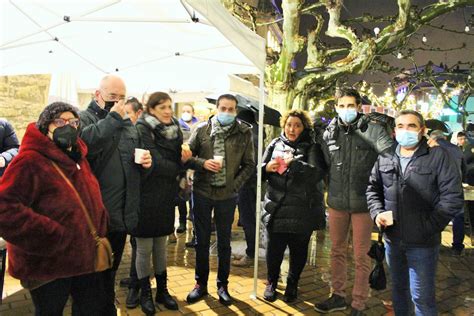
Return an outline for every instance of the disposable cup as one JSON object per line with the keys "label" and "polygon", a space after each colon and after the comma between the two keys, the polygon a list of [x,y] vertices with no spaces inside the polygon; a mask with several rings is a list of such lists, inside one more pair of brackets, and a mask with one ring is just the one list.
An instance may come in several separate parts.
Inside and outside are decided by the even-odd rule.
{"label": "disposable cup", "polygon": [[224,157],[219,155],[215,155],[214,157],[214,161],[215,159],[220,165],[221,168],[223,164],[223,161]]}
{"label": "disposable cup", "polygon": [[394,222],[393,219],[393,211],[387,211],[385,212],[384,213],[384,214],[386,218],[386,226],[392,226]]}
{"label": "disposable cup", "polygon": [[136,164],[141,164],[142,162],[143,157],[147,152],[147,150],[138,148],[135,148],[135,158],[134,160]]}

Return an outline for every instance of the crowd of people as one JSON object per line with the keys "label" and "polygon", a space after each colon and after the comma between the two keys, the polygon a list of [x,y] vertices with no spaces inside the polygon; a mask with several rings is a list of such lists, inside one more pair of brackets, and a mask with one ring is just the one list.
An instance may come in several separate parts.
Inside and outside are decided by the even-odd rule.
{"label": "crowd of people", "polygon": [[[332,290],[328,300],[314,304],[316,312],[327,313],[346,309],[349,235],[351,231],[355,265],[354,285],[352,289],[351,315],[364,315],[369,292],[371,234],[375,226],[384,232],[387,262],[391,274],[393,307],[396,315],[408,315],[413,307],[416,315],[436,315],[435,279],[441,232],[452,219],[456,223],[453,249],[461,254],[463,246],[463,197],[462,180],[466,169],[462,150],[448,142],[442,132],[434,131],[427,140],[424,118],[417,111],[405,110],[399,113],[392,127],[384,117],[362,114],[360,93],[350,88],[338,89],[335,98],[336,117],[323,129],[315,128],[306,110],[289,110],[280,118],[281,134],[269,143],[262,158],[262,166],[257,166],[258,125],[252,112],[237,112],[237,99],[231,94],[221,95],[216,102],[216,114],[199,123],[191,105],[184,106],[179,121],[174,116],[171,96],[163,92],[153,92],[143,106],[136,98],[126,98],[126,86],[120,77],[109,75],[102,79],[87,109],[79,113],[71,104],[56,102],[46,106],[35,123],[29,123],[18,154],[18,141],[9,123],[0,120],[1,145],[0,162],[0,234],[8,243],[9,273],[30,291],[37,315],[61,315],[70,295],[73,315],[116,315],[115,296],[116,273],[129,235],[132,251],[127,308],[139,306],[146,315],[154,315],[158,303],[171,310],[178,310],[178,304],[168,290],[166,247],[168,236],[186,231],[187,211],[193,224],[193,239],[190,245],[196,249],[195,285],[186,298],[190,305],[208,295],[210,239],[214,228],[217,236],[218,263],[216,285],[219,301],[225,306],[233,303],[228,287],[231,264],[246,267],[254,263],[257,167],[262,169],[262,180],[267,182],[261,219],[267,234],[266,256],[267,282],[262,298],[273,302],[279,297],[276,291],[285,250],[289,248],[289,270],[283,299],[289,303],[297,300],[299,278],[305,266],[312,232],[326,228],[326,203],[331,243],[330,264]],[[247,244],[244,254],[232,261],[231,231],[237,205]],[[104,272],[96,267],[98,237],[107,237],[113,252],[113,263]],[[156,297],[152,295],[150,273],[156,278]],[[175,206],[179,207],[179,225],[175,232]]]}

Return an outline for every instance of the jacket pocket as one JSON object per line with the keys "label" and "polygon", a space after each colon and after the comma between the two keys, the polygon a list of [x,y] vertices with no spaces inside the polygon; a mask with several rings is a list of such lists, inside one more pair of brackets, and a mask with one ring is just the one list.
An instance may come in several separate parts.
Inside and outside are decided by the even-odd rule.
{"label": "jacket pocket", "polygon": [[385,188],[389,188],[394,184],[395,180],[396,172],[396,168],[392,165],[381,165],[379,168],[380,173],[382,181],[383,184]]}

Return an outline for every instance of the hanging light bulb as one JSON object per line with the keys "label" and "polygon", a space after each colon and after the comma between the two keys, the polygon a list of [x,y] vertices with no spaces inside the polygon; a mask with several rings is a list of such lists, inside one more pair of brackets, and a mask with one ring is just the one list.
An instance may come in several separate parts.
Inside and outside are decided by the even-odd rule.
{"label": "hanging light bulb", "polygon": [[464,31],[465,29],[466,34],[467,33],[470,31],[470,27],[467,25],[466,25]]}
{"label": "hanging light bulb", "polygon": [[375,27],[374,30],[373,29],[375,35],[376,35],[377,37],[380,32],[380,28],[379,27]]}
{"label": "hanging light bulb", "polygon": [[422,42],[425,43],[427,42],[427,38],[423,33]]}

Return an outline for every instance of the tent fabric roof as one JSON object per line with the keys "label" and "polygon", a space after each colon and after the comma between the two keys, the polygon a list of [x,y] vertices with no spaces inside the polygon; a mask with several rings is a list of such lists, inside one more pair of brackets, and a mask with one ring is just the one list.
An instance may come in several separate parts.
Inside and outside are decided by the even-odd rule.
{"label": "tent fabric roof", "polygon": [[265,41],[249,30],[225,10],[218,0],[92,0],[70,1],[48,0],[13,0],[0,2],[0,17],[2,28],[0,40],[0,75],[43,73],[71,73],[76,79],[80,88],[93,88],[101,77],[108,73],[116,73],[126,80],[129,91],[142,92],[157,90],[205,90],[228,89],[227,75],[233,73],[257,73],[265,67]]}

